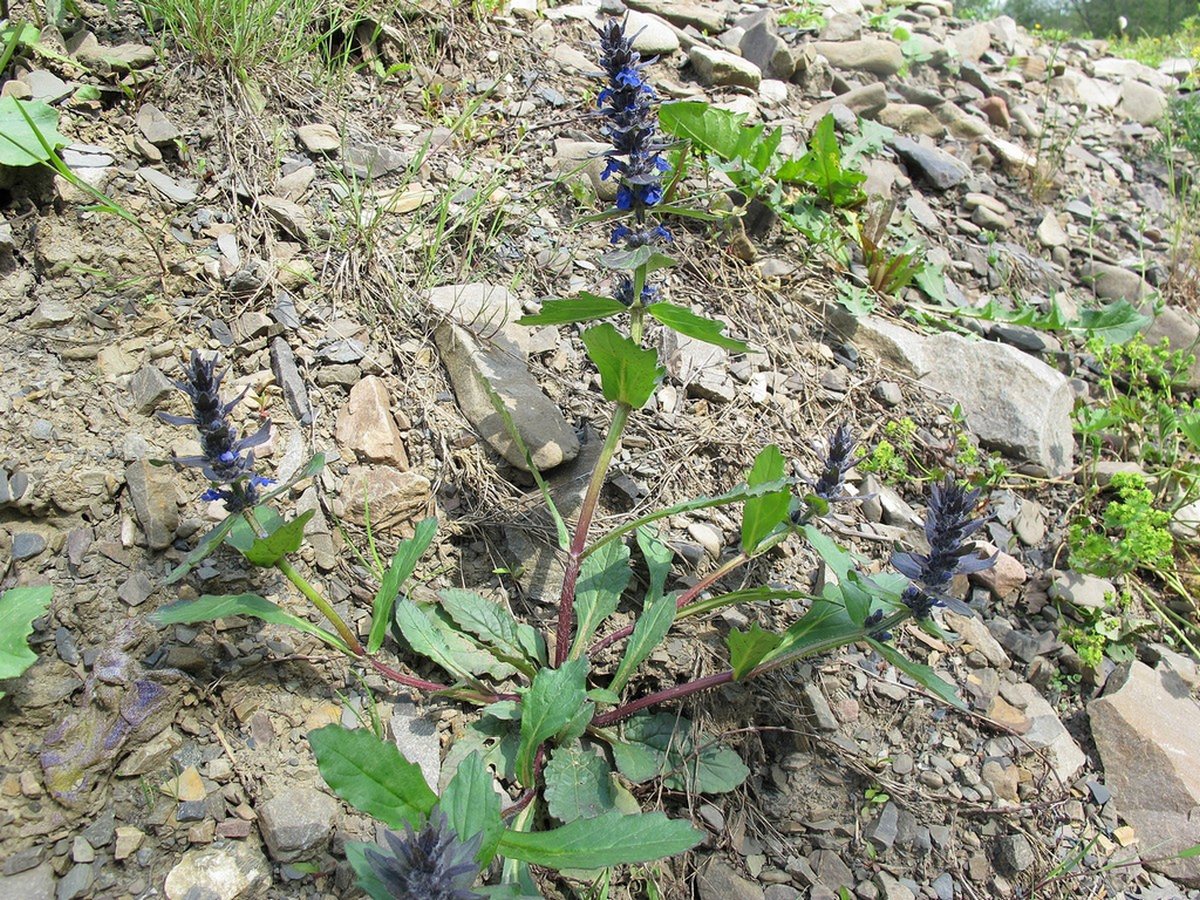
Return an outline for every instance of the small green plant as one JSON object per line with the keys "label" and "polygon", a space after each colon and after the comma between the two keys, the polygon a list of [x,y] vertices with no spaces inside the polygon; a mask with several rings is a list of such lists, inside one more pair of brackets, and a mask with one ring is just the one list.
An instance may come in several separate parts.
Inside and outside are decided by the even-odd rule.
{"label": "small green plant", "polygon": [[1173,561],[1174,540],[1167,526],[1171,517],[1169,512],[1156,507],[1154,495],[1146,485],[1145,477],[1132,473],[1118,473],[1112,476],[1110,487],[1117,497],[1107,502],[1097,524],[1087,520],[1076,522],[1069,531],[1069,557],[1071,567],[1079,571],[1108,576],[1127,574],[1139,569],[1155,571],[1169,568]]}
{"label": "small green plant", "polygon": [[789,8],[779,11],[777,18],[780,25],[801,30],[818,30],[823,27],[826,21],[820,6],[810,0],[805,0],[801,3],[793,3]]}
{"label": "small green plant", "polygon": [[894,199],[875,209],[867,216],[857,220],[856,227],[857,242],[861,251],[869,285],[876,293],[887,296],[895,296],[915,279],[923,267],[919,246],[909,245],[892,254],[884,245],[887,240],[889,223],[895,207]]}
{"label": "small green plant", "polygon": [[[27,640],[33,629],[34,620],[45,614],[52,599],[52,588],[48,585],[11,588],[0,595],[0,681],[18,677],[38,659],[28,646]],[[6,693],[0,689],[0,699]]]}
{"label": "small green plant", "polygon": [[908,480],[911,472],[910,465],[916,465],[914,439],[917,429],[916,423],[908,416],[900,419],[888,421],[884,427],[884,437],[878,439],[869,451],[864,451],[863,455],[856,464],[860,470],[876,474],[886,482],[898,484]]}

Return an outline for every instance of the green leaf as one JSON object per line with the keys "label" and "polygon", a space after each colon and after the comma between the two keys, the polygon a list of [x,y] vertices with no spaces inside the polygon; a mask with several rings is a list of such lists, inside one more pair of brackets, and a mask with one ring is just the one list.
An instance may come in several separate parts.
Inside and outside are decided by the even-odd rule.
{"label": "green leaf", "polygon": [[476,685],[480,684],[476,676],[487,674],[498,681],[516,674],[517,668],[500,659],[455,628],[449,617],[437,606],[404,600],[396,605],[395,616],[397,626],[413,651],[422,654],[456,677]]}
{"label": "green leaf", "polygon": [[750,772],[735,752],[727,748],[706,740],[703,734],[695,735],[691,721],[670,713],[638,714],[624,724],[621,740],[612,743],[614,758],[621,773],[636,784],[662,776],[664,785],[673,790],[699,791],[705,793],[723,793],[734,789],[744,781]]}
{"label": "green leaf", "polygon": [[427,784],[419,766],[408,761],[393,744],[381,740],[366,729],[353,730],[334,724],[311,731],[308,735],[322,778],[337,795],[360,811],[383,822],[390,828],[402,830],[406,824],[416,827],[437,803],[437,797]]}
{"label": "green leaf", "polygon": [[600,256],[600,263],[607,268],[622,271],[634,271],[644,267],[647,274],[675,265],[676,261],[671,257],[660,252],[650,245],[646,244],[636,248],[627,250],[622,249],[609,251]]}
{"label": "green leaf", "polygon": [[[761,174],[765,174],[774,161],[775,155],[782,140],[782,128],[776,127],[764,138],[756,138],[749,149],[751,152],[739,152],[739,156],[746,156],[750,165]],[[750,131],[754,129],[746,129]]]}
{"label": "green leaf", "polygon": [[637,529],[637,540],[649,570],[650,582],[641,613],[636,622],[620,663],[609,685],[609,690],[619,694],[637,669],[663,640],[675,619],[677,607],[674,598],[663,595],[672,557],[671,550],[646,527]]}
{"label": "green leaf", "polygon": [[1194,449],[1200,450],[1200,411],[1197,411],[1178,417],[1177,421],[1177,425],[1179,429],[1188,439]]}
{"label": "green leaf", "polygon": [[500,798],[495,789],[492,776],[485,767],[481,755],[473,751],[458,766],[453,777],[442,793],[438,807],[446,814],[449,823],[460,839],[465,842],[482,832],[483,839],[476,858],[481,866],[487,866],[494,857],[504,827],[500,814]]}
{"label": "green leaf", "polygon": [[702,317],[685,308],[664,302],[659,302],[646,306],[646,312],[665,326],[683,335],[739,353],[748,352],[749,348],[745,343],[726,337],[722,333],[725,327],[724,323]]}
{"label": "green leaf", "polygon": [[593,818],[614,809],[615,797],[609,765],[596,753],[575,744],[570,746],[559,746],[553,750],[545,767],[545,786],[544,797],[551,814],[563,823],[569,823],[581,818]]}
{"label": "green leaf", "polygon": [[664,132],[680,139],[689,140],[700,149],[713,153],[725,160],[734,160],[739,148],[745,115],[714,107],[704,101],[680,101],[660,104],[659,117],[660,126]]}
{"label": "green leaf", "polygon": [[[844,605],[824,597],[813,601],[808,611],[785,631],[778,647],[759,663],[780,663],[801,658],[812,653],[838,646],[850,640],[857,639],[860,631],[849,618]],[[826,590],[840,597],[836,587],[828,586]]]}
{"label": "green leaf", "polygon": [[323,453],[317,453],[294,475],[285,483],[278,485],[270,491],[260,496],[259,501],[261,505],[285,493],[297,484],[320,473],[325,464],[325,457]]}
{"label": "green leaf", "polygon": [[589,662],[585,659],[573,659],[556,669],[542,669],[538,671],[523,701],[523,711],[520,726],[520,741],[516,761],[517,778],[523,786],[533,785],[533,762],[538,747],[570,722],[586,700],[585,680]]}
{"label": "green leaf", "polygon": [[270,567],[285,556],[298,550],[303,541],[305,524],[315,515],[316,509],[311,509],[289,521],[283,522],[264,538],[255,537],[249,547],[242,551],[245,558],[254,565],[261,567]]}
{"label": "green leaf", "polygon": [[850,553],[844,550],[815,526],[810,524],[803,529],[809,543],[822,559],[835,574],[839,582],[844,581],[854,568],[854,560]]}
{"label": "green leaf", "polygon": [[862,579],[857,572],[851,572],[848,576],[838,587],[849,618],[856,627],[862,627],[871,611],[873,596],[864,584]]}
{"label": "green leaf", "polygon": [[1098,337],[1110,344],[1120,344],[1132,340],[1152,321],[1126,300],[1120,299],[1099,310],[1085,309],[1080,311],[1078,322],[1069,324],[1070,330],[1082,332],[1091,337]]}
{"label": "green leaf", "polygon": [[360,842],[347,842],[344,847],[347,860],[351,865],[357,877],[358,887],[364,891],[373,900],[394,900],[391,892],[376,873],[368,860],[365,852],[369,849],[379,850],[378,845],[373,843]]}
{"label": "green leaf", "polygon": [[516,726],[513,722],[501,720],[485,714],[478,720],[466,726],[462,734],[452,744],[442,764],[441,784],[446,785],[461,763],[472,753],[478,753],[485,765],[495,769],[500,779],[512,782],[515,778],[515,762],[519,741]]}
{"label": "green leaf", "polygon": [[1196,844],[1179,852],[1176,856],[1176,858],[1183,859],[1188,859],[1200,856],[1200,844]]}
{"label": "green leaf", "polygon": [[628,404],[632,409],[640,409],[646,403],[665,374],[665,369],[659,366],[657,352],[652,349],[643,349],[629,338],[622,336],[609,322],[588,329],[582,336],[587,353],[599,370],[605,398],[610,401]]}
{"label": "green leaf", "polygon": [[584,560],[580,570],[573,603],[576,625],[575,635],[570,652],[570,658],[579,657],[586,649],[602,622],[616,610],[621,596],[630,581],[632,571],[629,564],[630,554],[629,548],[622,543],[612,543]]}
{"label": "green leaf", "polygon": [[166,586],[177,582],[182,578],[195,566],[216,550],[237,524],[244,521],[240,514],[231,514],[206,533],[178,566],[170,572],[164,582]]}
{"label": "green leaf", "polygon": [[931,691],[938,697],[951,706],[965,711],[967,707],[958,696],[953,686],[944,681],[930,667],[910,660],[894,647],[868,637],[866,642],[890,663]]}
{"label": "green leaf", "polygon": [[288,626],[316,637],[335,649],[347,654],[351,652],[339,636],[315,625],[305,619],[290,613],[277,605],[256,594],[246,593],[237,595],[204,595],[194,600],[179,601],[159,608],[150,617],[156,625],[181,624],[191,624],[240,615],[248,616],[268,623]]}
{"label": "green leaf", "polygon": [[439,592],[442,608],[459,628],[475,637],[492,649],[497,657],[531,677],[535,674],[537,660],[529,656],[523,644],[518,623],[506,608],[475,593],[460,589],[446,589]]}
{"label": "green leaf", "polygon": [[413,537],[402,542],[397,548],[373,601],[372,623],[367,645],[367,652],[374,655],[382,646],[395,602],[403,585],[412,574],[418,561],[428,548],[436,532],[437,526],[436,516],[421,521],[415,528]]}
{"label": "green leaf", "polygon": [[[743,549],[749,554],[788,517],[792,492],[788,489],[782,489],[775,492],[759,496],[746,501],[744,505],[741,539]],[[783,478],[785,467],[784,457],[775,444],[766,445],[758,454],[747,476],[746,483],[752,487],[778,481]]]}
{"label": "green leaf", "polygon": [[67,139],[57,132],[59,113],[43,102],[19,100],[9,96],[0,97],[0,166],[25,167],[49,161],[55,149],[67,145]]}
{"label": "green leaf", "polygon": [[527,326],[536,325],[555,325],[589,321],[606,318],[627,311],[627,307],[615,299],[598,296],[584,291],[572,298],[546,300],[538,313],[524,316],[517,320],[518,324]]}
{"label": "green leaf", "polygon": [[[51,601],[53,589],[50,585],[13,587],[0,595],[0,680],[13,678],[21,674],[37,661],[37,655],[27,646],[27,639],[32,632],[34,620],[45,614]],[[0,697],[5,696],[4,692],[0,690]]]}
{"label": "green leaf", "polygon": [[704,833],[693,828],[688,822],[669,819],[660,812],[628,816],[615,811],[591,819],[581,819],[551,830],[535,832],[504,831],[498,851],[504,856],[556,869],[591,869],[653,861],[688,851],[704,840]]}
{"label": "green leaf", "polygon": [[730,652],[731,665],[735,680],[742,678],[759,664],[767,655],[778,647],[782,640],[781,636],[773,632],[764,631],[757,623],[752,623],[749,631],[744,633],[735,628],[728,635],[727,642]]}
{"label": "green leaf", "polygon": [[866,198],[858,186],[867,180],[865,174],[843,168],[841,161],[841,150],[835,131],[835,121],[833,115],[828,113],[817,125],[810,140],[809,152],[798,160],[790,160],[780,168],[778,176],[782,181],[806,183],[814,187],[832,207],[850,207],[860,203]]}

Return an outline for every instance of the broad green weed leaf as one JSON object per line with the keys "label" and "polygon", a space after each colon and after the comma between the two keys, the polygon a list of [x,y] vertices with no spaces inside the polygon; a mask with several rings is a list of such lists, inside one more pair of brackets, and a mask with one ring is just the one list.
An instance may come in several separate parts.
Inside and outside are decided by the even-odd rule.
{"label": "broad green weed leaf", "polygon": [[[859,631],[849,617],[843,604],[827,598],[821,598],[814,601],[805,615],[786,630],[778,647],[759,663],[777,663],[781,665],[785,662],[838,646],[846,636],[855,634]],[[829,595],[840,597],[838,589],[831,585],[825,589]]]}
{"label": "broad green weed leaf", "polygon": [[269,623],[288,626],[316,637],[337,650],[349,654],[350,650],[339,636],[317,626],[305,619],[288,612],[279,606],[256,594],[246,593],[237,595],[204,595],[194,600],[181,601],[161,607],[152,614],[150,619],[158,625],[177,624],[191,624],[239,615],[252,617]]}
{"label": "broad green weed leaf", "polygon": [[467,725],[461,736],[453,742],[443,762],[440,783],[443,788],[447,786],[458,766],[472,753],[479,753],[485,766],[493,768],[501,779],[511,781],[515,779],[515,762],[519,739],[515,722],[501,720],[485,714],[477,721]]}
{"label": "broad green weed leaf", "polygon": [[540,311],[536,314],[524,316],[517,320],[518,324],[527,326],[536,325],[553,325],[583,322],[606,318],[627,311],[627,307],[615,299],[598,296],[584,291],[572,298],[548,300],[544,302]]}
{"label": "broad green weed leaf", "polygon": [[49,161],[54,150],[67,144],[67,139],[57,132],[59,113],[43,102],[19,100],[9,96],[0,97],[0,166],[25,167]]}
{"label": "broad green weed leaf", "polygon": [[[789,513],[791,493],[788,488],[747,500],[743,508],[743,519],[741,539],[743,549],[749,554],[786,519]],[[766,445],[757,455],[745,482],[751,487],[776,482],[783,478],[785,466],[784,456],[775,444]]]}
{"label": "broad green weed leaf", "polygon": [[554,748],[545,767],[545,798],[549,812],[562,823],[569,823],[581,818],[593,818],[614,809],[615,796],[609,764],[596,753],[575,744]]}
{"label": "broad green weed leaf", "polygon": [[689,140],[699,148],[728,161],[734,159],[737,154],[746,116],[723,109],[716,108],[703,101],[679,101],[659,105],[659,123],[664,132],[680,139]]}
{"label": "broad green weed leaf", "polygon": [[675,265],[675,259],[660,252],[650,245],[646,244],[633,249],[612,250],[601,255],[600,260],[601,264],[608,268],[621,271],[634,271],[644,266],[647,274]]}
{"label": "broad green weed leaf", "polygon": [[586,700],[585,680],[588,669],[587,659],[573,659],[556,669],[541,669],[534,678],[531,686],[525,695],[520,726],[520,741],[516,761],[518,779],[522,785],[528,786],[533,784],[533,762],[538,747],[547,739],[557,733],[572,720]]}
{"label": "broad green weed leaf", "polygon": [[501,839],[499,851],[503,856],[557,869],[594,869],[618,865],[653,861],[685,852],[700,843],[706,836],[685,821],[672,820],[660,813],[626,815],[613,811],[594,818],[580,819],[555,829],[536,832],[521,832],[506,830]]}
{"label": "broad green weed leaf", "polygon": [[438,522],[434,516],[421,521],[415,528],[413,537],[402,542],[397,548],[388,569],[382,579],[373,601],[372,623],[367,645],[367,653],[376,653],[382,646],[392,614],[395,602],[405,582],[412,575],[417,563],[428,548],[436,532]]}
{"label": "broad green weed leaf", "polygon": [[962,710],[966,710],[966,706],[958,696],[953,686],[942,679],[928,666],[912,661],[891,645],[868,638],[867,643],[893,665],[931,691],[938,697],[950,705]]}
{"label": "broad green weed leaf", "polygon": [[633,575],[629,564],[630,554],[629,548],[622,543],[614,542],[584,560],[579,573],[573,606],[576,620],[576,630],[570,654],[571,658],[579,657],[585,650],[602,622],[616,610],[621,596]]}
{"label": "broad green weed leaf", "polygon": [[699,316],[685,308],[664,302],[659,302],[646,306],[646,312],[665,326],[683,335],[739,353],[748,352],[749,347],[744,343],[723,335],[724,323]]}
{"label": "broad green weed leaf", "polygon": [[285,556],[298,550],[303,541],[305,524],[316,514],[314,509],[305,512],[293,519],[282,523],[264,538],[256,537],[243,553],[244,557],[252,564],[261,567],[270,567]]}
{"label": "broad green weed leaf", "polygon": [[670,549],[647,527],[637,529],[637,540],[648,568],[650,584],[642,608],[626,647],[625,652],[609,685],[609,690],[619,694],[640,665],[645,661],[668,633],[676,615],[675,598],[664,596],[666,580],[669,574],[672,555]]}
{"label": "broad green weed leaf", "polygon": [[446,589],[439,592],[441,607],[460,629],[474,636],[488,646],[494,649],[499,658],[532,677],[535,670],[535,659],[528,655],[523,645],[518,623],[506,608],[475,593],[460,589]]}
{"label": "broad green weed leaf", "polygon": [[764,631],[757,623],[752,623],[749,631],[744,633],[735,628],[728,635],[727,642],[730,652],[731,666],[735,679],[740,679],[753,669],[772,651],[781,643],[781,636],[773,632]]}
{"label": "broad green weed leaf", "polygon": [[652,349],[643,349],[630,339],[621,335],[609,322],[585,330],[582,338],[589,357],[600,372],[603,392],[606,400],[627,404],[635,410],[643,407],[665,374],[665,369],[659,366],[657,353]]}
{"label": "broad green weed leaf", "polygon": [[484,835],[477,858],[482,867],[491,862],[504,827],[500,814],[501,806],[499,796],[494,788],[492,775],[486,770],[481,755],[473,751],[458,766],[453,777],[442,793],[438,806],[445,814],[449,823],[461,840],[467,841],[482,831]]}
{"label": "broad green weed leaf", "polygon": [[1092,337],[1098,337],[1111,344],[1120,344],[1130,341],[1152,321],[1126,300],[1120,299],[1099,310],[1085,309],[1080,311],[1078,324],[1071,323],[1070,330],[1082,332]]}
{"label": "broad green weed leaf", "polygon": [[854,561],[852,556],[814,525],[804,525],[804,531],[809,544],[836,575],[839,582],[845,580],[849,572],[854,569]]}
{"label": "broad green weed leaf", "polygon": [[[0,595],[0,680],[18,677],[37,660],[37,655],[28,647],[27,640],[33,629],[33,621],[46,613],[52,598],[52,587],[48,585],[13,587]],[[0,690],[0,697],[5,696],[4,692]]]}
{"label": "broad green weed leaf", "polygon": [[308,735],[322,777],[334,792],[349,804],[394,829],[403,830],[406,823],[416,828],[435,805],[438,798],[427,784],[419,766],[408,761],[393,744],[381,740],[365,729],[352,730],[335,724],[311,731]]}
{"label": "broad green weed leaf", "polygon": [[734,751],[700,737],[699,750],[691,721],[669,713],[635,715],[623,725],[622,740],[613,743],[613,752],[619,771],[635,784],[662,776],[667,787],[676,790],[693,790],[705,793],[723,793],[734,789],[744,781],[750,772]]}
{"label": "broad green weed leaf", "polygon": [[457,629],[448,615],[435,605],[415,603],[409,600],[404,600],[396,606],[395,621],[403,636],[413,650],[425,656],[455,676],[473,684],[478,684],[478,676],[486,674],[495,679],[502,680],[516,674],[517,668],[501,660]]}

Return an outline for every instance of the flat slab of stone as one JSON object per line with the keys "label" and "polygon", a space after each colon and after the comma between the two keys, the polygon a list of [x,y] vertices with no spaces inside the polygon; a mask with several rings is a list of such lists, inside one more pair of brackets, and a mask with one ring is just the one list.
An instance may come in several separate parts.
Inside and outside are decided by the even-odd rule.
{"label": "flat slab of stone", "polygon": [[689,61],[700,82],[708,86],[739,86],[757,90],[762,79],[762,71],[750,61],[731,53],[710,48],[697,43],[689,52]]}
{"label": "flat slab of stone", "polygon": [[1174,670],[1152,669],[1136,660],[1119,668],[1108,679],[1105,694],[1087,705],[1092,734],[1105,771],[1105,785],[1112,790],[1120,815],[1135,828],[1144,855],[1160,861],[1144,863],[1150,868],[1190,887],[1200,887],[1200,858],[1164,859],[1200,842],[1200,818],[1194,813],[1200,806],[1200,767],[1195,756],[1200,745],[1200,707],[1192,697],[1190,687]]}
{"label": "flat slab of stone", "polygon": [[507,410],[517,433],[529,452],[535,467],[544,472],[576,457],[580,447],[579,440],[557,406],[541,389],[531,374],[523,358],[497,345],[486,345],[465,328],[446,321],[435,330],[434,337],[449,372],[452,386],[460,407],[481,436],[514,467],[527,471],[529,466],[519,445],[510,434],[506,423],[493,405],[491,394],[497,395]]}
{"label": "flat slab of stone", "polygon": [[874,39],[864,39],[853,41],[817,41],[812,44],[813,49],[819,54],[825,57],[835,69],[867,73],[884,79],[898,72],[904,66],[904,57],[899,45],[891,41]]}

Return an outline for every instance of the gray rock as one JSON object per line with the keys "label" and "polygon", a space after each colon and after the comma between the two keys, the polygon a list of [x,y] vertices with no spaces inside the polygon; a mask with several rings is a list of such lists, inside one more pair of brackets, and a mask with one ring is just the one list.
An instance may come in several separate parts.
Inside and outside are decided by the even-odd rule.
{"label": "gray rock", "polygon": [[130,380],[129,389],[135,409],[141,414],[150,414],[169,396],[176,390],[175,386],[157,366],[147,365],[138,370]]}
{"label": "gray rock", "polygon": [[147,141],[156,146],[163,146],[171,144],[181,136],[179,129],[171,122],[164,112],[152,104],[146,103],[140,107],[137,115],[136,122],[138,128]]}
{"label": "gray rock", "polygon": [[819,884],[836,891],[842,888],[853,889],[856,883],[853,873],[838,853],[832,850],[821,849],[814,852],[809,858],[816,873]]}
{"label": "gray rock", "polygon": [[66,324],[74,318],[74,310],[67,304],[57,299],[47,299],[40,303],[29,318],[28,325],[32,328],[46,328]]}
{"label": "gray rock", "polygon": [[11,550],[12,559],[18,561],[31,559],[37,556],[47,548],[47,542],[45,537],[37,532],[21,530],[14,533],[12,537]]}
{"label": "gray rock", "polygon": [[898,72],[904,64],[904,57],[899,45],[889,40],[865,39],[854,41],[818,41],[811,44],[815,52],[825,57],[835,69],[869,74],[881,78],[886,78]]}
{"label": "gray rock", "polygon": [[1123,299],[1135,304],[1151,293],[1151,288],[1139,274],[1119,266],[1103,263],[1090,263],[1085,265],[1081,274],[1085,284],[1091,284],[1097,297],[1110,300]]}
{"label": "gray rock", "polygon": [[[1200,389],[1200,353],[1197,353],[1197,347],[1200,342],[1200,324],[1192,313],[1185,309],[1166,305],[1153,318],[1150,324],[1143,330],[1142,335],[1148,344],[1155,345],[1166,339],[1171,351],[1182,351],[1197,357],[1184,379],[1185,386],[1192,391]],[[1143,313],[1149,313],[1148,309],[1143,309]]]}
{"label": "gray rock", "polygon": [[1094,740],[1103,765],[1106,785],[1112,790],[1122,817],[1134,827],[1142,845],[1156,848],[1148,867],[1190,887],[1200,887],[1200,858],[1176,859],[1171,856],[1200,842],[1200,823],[1193,812],[1200,804],[1200,769],[1195,764],[1195,748],[1200,745],[1200,708],[1192,698],[1188,684],[1173,671],[1152,669],[1136,660],[1119,667],[1107,680],[1105,694],[1089,704],[1087,709]]}
{"label": "gray rock", "polygon": [[1069,236],[1053,211],[1047,210],[1037,228],[1036,234],[1040,243],[1044,246],[1050,248],[1061,246],[1067,246],[1069,242]]}
{"label": "gray rock", "polygon": [[408,761],[419,766],[426,782],[433,791],[438,792],[441,772],[441,747],[437,732],[436,719],[422,712],[411,702],[403,701],[395,704],[390,722],[393,740],[397,748]]}
{"label": "gray rock", "polygon": [[1030,728],[1019,746],[1045,751],[1058,784],[1069,785],[1073,776],[1086,761],[1085,756],[1050,705],[1031,684],[1019,683],[1008,687],[1005,695],[1014,705],[1019,706],[1030,721]]}
{"label": "gray rock", "polygon": [[74,89],[72,85],[65,82],[52,72],[38,69],[30,72],[23,79],[30,89],[31,94],[30,99],[52,105],[72,93]]}
{"label": "gray rock", "polygon": [[746,879],[738,874],[726,863],[718,857],[712,857],[704,867],[697,881],[700,900],[763,900],[764,896],[763,889],[757,884]]}
{"label": "gray rock", "polygon": [[1044,508],[1034,501],[1026,499],[1021,504],[1019,511],[1012,521],[1011,526],[1023,545],[1030,547],[1038,546],[1046,535],[1046,521]]}
{"label": "gray rock", "polygon": [[344,169],[358,178],[376,178],[396,171],[406,169],[411,163],[413,155],[379,144],[354,144],[346,149]]}
{"label": "gray rock", "polygon": [[949,628],[958,633],[965,645],[980,652],[988,663],[996,669],[1002,670],[1010,667],[1010,662],[1004,650],[982,621],[974,617],[963,616],[948,610],[945,614],[946,623]]}
{"label": "gray rock", "polygon": [[389,390],[381,378],[372,375],[364,378],[351,389],[347,404],[337,413],[336,434],[338,442],[356,452],[365,460],[389,464],[403,470],[408,469],[409,463],[402,437],[391,409]]}
{"label": "gray rock", "polygon": [[260,195],[257,199],[262,208],[290,235],[303,242],[307,242],[311,234],[313,226],[311,217],[307,210],[299,204],[285,198],[267,195]]}
{"label": "gray rock", "polygon": [[878,122],[905,134],[940,138],[945,134],[946,128],[933,112],[921,105],[908,103],[887,104],[878,114]]}
{"label": "gray rock", "polygon": [[1116,589],[1111,581],[1091,575],[1070,571],[1056,573],[1048,591],[1050,597],[1063,600],[1077,607],[1090,610],[1101,610],[1107,607],[1116,595]]}
{"label": "gray rock", "polygon": [[878,897],[882,900],[915,900],[915,895],[909,887],[888,873],[881,871],[874,877],[874,883],[878,890]]}
{"label": "gray rock", "polygon": [[296,787],[283,792],[258,807],[259,825],[270,855],[275,860],[288,862],[319,854],[325,849],[332,834],[339,811],[339,803],[327,794],[311,787]]}
{"label": "gray rock", "polygon": [[796,70],[796,64],[791,47],[776,32],[769,18],[759,22],[745,32],[739,44],[741,55],[759,68],[765,78],[786,81],[790,79]]}
{"label": "gray rock", "polygon": [[154,48],[146,45],[134,43],[124,43],[111,47],[101,45],[89,32],[73,52],[77,59],[91,66],[106,66],[119,70],[141,69],[153,64],[158,58]]}
{"label": "gray rock", "polygon": [[887,106],[887,91],[881,83],[875,82],[843,93],[830,100],[824,101],[813,107],[806,116],[807,121],[814,123],[830,112],[835,105],[846,107],[853,113],[864,118],[873,119]]}
{"label": "gray rock", "polygon": [[280,386],[288,405],[297,421],[304,425],[310,424],[314,418],[305,383],[297,368],[294,355],[287,341],[280,336],[271,341],[270,350],[271,364],[276,383]]}
{"label": "gray rock", "polygon": [[991,34],[988,24],[979,23],[964,29],[951,36],[948,40],[949,45],[953,48],[959,59],[971,63],[978,63],[981,56],[989,50],[991,43]]}
{"label": "gray rock", "polygon": [[0,876],[0,896],[23,900],[55,900],[55,889],[56,881],[53,868],[48,861],[31,869],[14,874]]}
{"label": "gray rock", "polygon": [[632,36],[633,47],[644,57],[666,56],[676,52],[680,46],[680,41],[675,31],[668,22],[656,15],[634,11],[627,13],[626,33]]}
{"label": "gray rock", "polygon": [[688,394],[721,403],[731,402],[735,395],[735,387],[728,365],[728,352],[723,348],[668,331],[663,336],[663,357],[668,374],[686,386]]}
{"label": "gray rock", "polygon": [[702,32],[715,33],[723,30],[726,22],[726,12],[716,4],[694,0],[628,0],[625,5],[632,9],[658,15],[680,28],[693,27]]}
{"label": "gray rock", "polygon": [[184,205],[194,202],[198,196],[195,189],[194,184],[177,180],[163,172],[147,167],[143,167],[138,170],[139,177],[158,191],[164,196],[179,205]]}
{"label": "gray rock", "polygon": [[832,711],[826,698],[819,685],[814,682],[806,681],[801,689],[800,702],[806,716],[819,731],[831,733],[838,731],[838,722]]}
{"label": "gray rock", "polygon": [[95,870],[91,864],[80,862],[70,868],[57,884],[55,894],[56,900],[77,900],[87,894],[95,879]]}
{"label": "gray rock", "polygon": [[936,190],[944,191],[956,186],[966,180],[970,173],[970,169],[965,163],[943,150],[922,144],[911,138],[897,135],[889,143],[902,159]]}
{"label": "gray rock", "polygon": [[173,542],[180,520],[176,497],[175,472],[168,466],[153,466],[145,460],[135,460],[126,467],[125,477],[135,514],[146,536],[149,547],[154,550],[164,549]]}
{"label": "gray rock", "polygon": [[898,835],[899,808],[894,802],[890,801],[884,805],[874,821],[865,829],[865,835],[880,851],[885,851],[891,848],[895,843]]}
{"label": "gray rock", "polygon": [[327,153],[339,151],[341,144],[341,137],[337,130],[334,126],[324,123],[315,123],[299,127],[296,133],[297,137],[308,152],[313,153]]}
{"label": "gray rock", "polygon": [[484,439],[512,465],[523,470],[529,469],[518,443],[510,436],[506,423],[494,408],[489,392],[498,396],[508,411],[516,431],[530,454],[534,465],[540,470],[547,470],[575,458],[579,451],[579,440],[556,406],[541,390],[521,358],[497,346],[485,347],[469,330],[446,321],[435,330],[435,340],[443,356],[459,406]]}
{"label": "gray rock", "polygon": [[555,150],[555,166],[560,175],[585,186],[590,186],[598,199],[611,202],[616,196],[618,183],[615,178],[602,179],[601,175],[606,165],[606,160],[601,154],[612,147],[608,144],[595,142],[564,139],[556,139],[554,144]]}
{"label": "gray rock", "polygon": [[689,52],[689,60],[693,69],[701,83],[707,86],[739,86],[757,90],[762,79],[762,71],[750,61],[731,53],[710,48],[701,44],[695,44]]}
{"label": "gray rock", "polygon": [[255,897],[271,883],[271,866],[259,847],[257,840],[234,841],[223,847],[187,851],[166,877],[164,891],[168,900],[232,900]]}
{"label": "gray rock", "polygon": [[861,38],[863,25],[860,16],[844,13],[835,13],[826,23],[819,33],[820,40],[826,42],[835,42],[857,40]]}
{"label": "gray rock", "polygon": [[1012,877],[1017,875],[1031,867],[1036,860],[1033,849],[1025,835],[1019,833],[1005,836],[998,841],[996,846],[995,861],[997,869],[1001,874]]}
{"label": "gray rock", "polygon": [[1117,111],[1130,119],[1143,125],[1152,125],[1162,119],[1167,110],[1167,100],[1162,91],[1135,80],[1125,80],[1121,87],[1120,98],[1117,105]]}
{"label": "gray rock", "polygon": [[145,573],[139,571],[132,574],[118,589],[118,597],[129,606],[136,607],[143,603],[154,592],[154,584]]}

